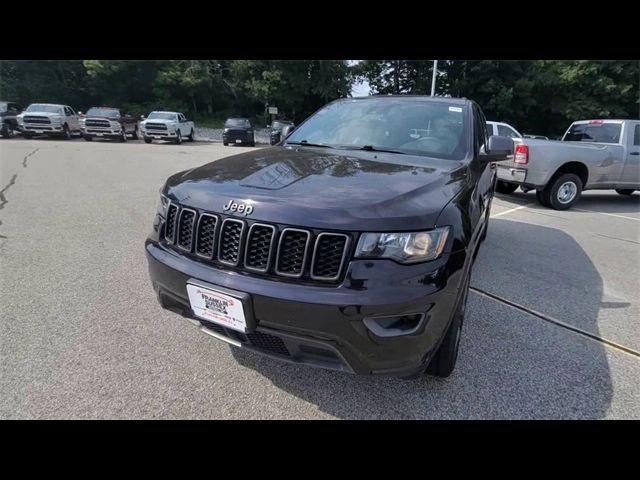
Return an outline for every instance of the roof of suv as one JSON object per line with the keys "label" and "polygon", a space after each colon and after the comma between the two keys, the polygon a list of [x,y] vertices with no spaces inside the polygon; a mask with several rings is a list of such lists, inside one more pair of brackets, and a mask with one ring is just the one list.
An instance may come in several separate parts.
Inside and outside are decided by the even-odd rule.
{"label": "roof of suv", "polygon": [[411,99],[425,101],[440,102],[444,103],[465,105],[471,103],[471,100],[463,97],[441,97],[426,95],[412,95],[403,94],[399,95],[377,95],[358,97],[345,98],[344,100],[348,100],[381,99],[385,98],[404,99]]}

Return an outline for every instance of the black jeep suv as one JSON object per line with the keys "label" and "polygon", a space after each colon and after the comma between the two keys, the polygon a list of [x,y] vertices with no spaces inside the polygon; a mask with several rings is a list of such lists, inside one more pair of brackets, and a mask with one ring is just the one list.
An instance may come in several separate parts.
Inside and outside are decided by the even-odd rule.
{"label": "black jeep suv", "polygon": [[171,176],[162,189],[153,228],[145,246],[152,282],[161,306],[185,316],[211,336],[237,347],[247,348],[279,359],[361,374],[380,374],[409,377],[425,372],[448,377],[456,361],[473,260],[486,233],[496,177],[492,162],[503,160],[514,151],[511,138],[487,137],[485,118],[477,104],[466,99],[407,96],[387,96],[333,101],[306,120],[281,145],[224,158]]}

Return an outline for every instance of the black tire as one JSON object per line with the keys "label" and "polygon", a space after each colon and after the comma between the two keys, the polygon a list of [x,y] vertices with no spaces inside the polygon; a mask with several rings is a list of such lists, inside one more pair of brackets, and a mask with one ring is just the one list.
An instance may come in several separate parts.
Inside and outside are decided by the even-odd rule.
{"label": "black tire", "polygon": [[496,184],[496,191],[500,193],[506,194],[510,194],[514,192],[518,187],[520,185],[511,183],[498,180]]}
{"label": "black tire", "polygon": [[123,125],[121,135],[118,139],[119,142],[122,143],[126,143],[127,141],[127,135]]}
{"label": "black tire", "polygon": [[93,137],[89,136],[83,136],[83,139],[88,142],[92,141],[93,139]]}
{"label": "black tire", "polygon": [[32,139],[33,137],[34,136],[30,133],[23,133],[23,137],[26,139]]}
{"label": "black tire", "polygon": [[228,142],[223,142],[223,144],[224,146],[228,146]]}
{"label": "black tire", "polygon": [[189,142],[194,142],[195,140],[195,133],[193,129],[191,129],[191,132],[189,136],[187,137]]}
{"label": "black tire", "polygon": [[620,195],[629,196],[633,194],[635,190],[631,189],[618,189],[614,190]]}
{"label": "black tire", "polygon": [[249,146],[254,147],[255,147],[255,142],[251,142],[249,145]]}
{"label": "black tire", "polygon": [[[567,210],[578,201],[581,195],[583,185],[581,179],[577,175],[570,173],[562,173],[552,178],[543,191],[542,196],[543,201],[551,208],[558,210]],[[567,197],[563,200],[561,199]]]}
{"label": "black tire", "polygon": [[144,142],[148,144],[152,143],[153,139],[149,137],[144,137]]}
{"label": "black tire", "polygon": [[542,206],[549,207],[551,206],[546,202],[543,190],[536,190],[536,199]]}
{"label": "black tire", "polygon": [[182,135],[180,130],[177,130],[176,135],[175,143],[179,145],[182,144]]}
{"label": "black tire", "polygon": [[71,140],[72,136],[71,132],[67,124],[66,123],[63,127],[63,131],[62,135],[64,140]]}
{"label": "black tire", "polygon": [[132,133],[132,139],[137,140],[139,139],[138,129],[138,125],[136,124]]}
{"label": "black tire", "polygon": [[449,376],[453,372],[458,356],[461,334],[469,288],[470,272],[467,275],[461,296],[452,321],[439,348],[432,358],[425,373],[435,376],[444,378]]}
{"label": "black tire", "polygon": [[13,134],[13,129],[12,125],[8,123],[4,123],[1,128],[0,131],[0,135],[4,138],[10,138]]}

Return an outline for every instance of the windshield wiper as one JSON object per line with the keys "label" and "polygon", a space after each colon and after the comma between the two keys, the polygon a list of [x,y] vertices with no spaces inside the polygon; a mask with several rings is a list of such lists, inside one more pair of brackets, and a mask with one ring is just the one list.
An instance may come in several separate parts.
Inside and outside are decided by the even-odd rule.
{"label": "windshield wiper", "polygon": [[316,147],[331,148],[333,149],[337,147],[335,147],[331,145],[319,143],[313,143],[309,142],[306,140],[302,140],[299,142],[288,142],[290,141],[285,142],[286,144],[293,145],[300,145],[305,146]]}
{"label": "windshield wiper", "polygon": [[377,147],[370,145],[365,145],[361,146],[351,147],[350,149],[356,150],[360,150],[376,152],[394,153],[399,154],[405,154],[407,153],[401,151],[390,149]]}

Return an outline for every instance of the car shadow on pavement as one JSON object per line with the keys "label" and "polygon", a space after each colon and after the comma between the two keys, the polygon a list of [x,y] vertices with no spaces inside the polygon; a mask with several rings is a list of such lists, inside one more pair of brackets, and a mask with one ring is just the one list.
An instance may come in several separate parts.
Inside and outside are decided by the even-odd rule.
{"label": "car shadow on pavement", "polygon": [[[636,192],[630,196],[620,195],[612,191],[593,191],[585,191],[573,208],[591,210],[598,212],[615,214],[636,213],[640,210],[640,193]],[[526,193],[519,190],[511,194],[498,194],[496,198],[506,201],[513,200],[514,206],[517,206],[535,202],[537,207],[545,211],[554,212],[554,210],[539,204],[536,199],[535,191],[531,191]]]}
{"label": "car shadow on pavement", "polygon": [[[265,376],[277,387],[316,406],[326,414],[343,419],[406,419],[601,418],[606,415],[613,397],[609,367],[603,344],[550,323],[472,290],[470,296],[458,363],[452,375],[447,380],[424,376],[416,381],[384,377],[364,377],[275,361],[246,350],[232,348],[233,355],[240,364]],[[555,229],[501,219],[492,219],[487,240],[480,252],[474,269],[472,287],[509,298],[505,285],[528,293],[519,301],[541,313],[560,315],[562,308],[549,312],[548,306],[560,301],[565,309],[578,308],[582,321],[580,328],[597,332],[596,320],[601,305],[603,282],[590,259],[572,237]],[[530,252],[515,270],[509,267],[523,251]],[[548,271],[541,268],[541,256],[553,256],[552,262],[544,262]]]}

